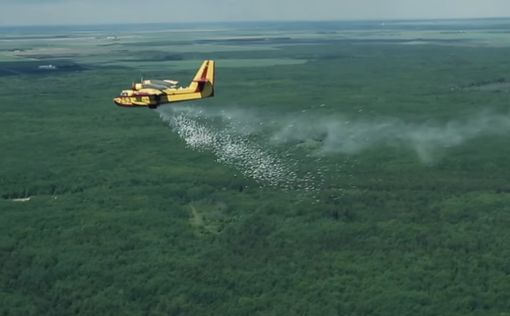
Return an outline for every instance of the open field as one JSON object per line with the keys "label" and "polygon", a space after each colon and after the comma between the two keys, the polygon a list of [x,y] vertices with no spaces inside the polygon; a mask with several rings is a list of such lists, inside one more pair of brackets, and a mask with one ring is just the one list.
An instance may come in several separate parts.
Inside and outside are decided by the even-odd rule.
{"label": "open field", "polygon": [[[0,28],[0,303],[0,315],[86,314],[258,315],[318,314],[329,315],[505,315],[510,309],[510,159],[510,113],[508,109],[510,73],[509,19],[463,21],[270,23],[23,28]],[[215,98],[152,110],[117,108],[111,99],[138,78],[176,79],[186,84],[204,58],[218,60]]]}

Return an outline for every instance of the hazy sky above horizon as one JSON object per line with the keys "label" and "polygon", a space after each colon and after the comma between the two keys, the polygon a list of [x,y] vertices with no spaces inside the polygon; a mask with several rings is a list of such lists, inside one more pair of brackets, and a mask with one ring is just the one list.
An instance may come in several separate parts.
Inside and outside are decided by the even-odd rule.
{"label": "hazy sky above horizon", "polygon": [[201,0],[187,1],[165,0],[146,0],[142,1],[128,0],[0,0],[1,9],[0,16],[0,25],[77,24],[112,23],[169,22],[226,21],[283,20],[338,20],[373,19],[409,19],[432,18],[466,18],[510,16],[510,0],[313,0]]}

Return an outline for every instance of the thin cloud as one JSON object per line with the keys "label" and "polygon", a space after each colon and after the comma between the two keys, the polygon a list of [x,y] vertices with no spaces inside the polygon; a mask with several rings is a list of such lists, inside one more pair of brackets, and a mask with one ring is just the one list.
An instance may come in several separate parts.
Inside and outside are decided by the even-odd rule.
{"label": "thin cloud", "polygon": [[[1,9],[0,16],[0,25],[91,23],[121,23],[221,21],[290,20],[331,20],[376,19],[449,18],[464,18],[510,16],[510,2],[506,0],[404,0],[318,0],[311,2],[307,0],[262,0],[256,1],[236,0],[198,0],[191,2],[168,0],[148,0],[143,2],[132,0],[112,0],[108,1],[92,0],[83,1],[75,0],[0,0]],[[140,14],[140,8],[149,8],[151,14]]]}

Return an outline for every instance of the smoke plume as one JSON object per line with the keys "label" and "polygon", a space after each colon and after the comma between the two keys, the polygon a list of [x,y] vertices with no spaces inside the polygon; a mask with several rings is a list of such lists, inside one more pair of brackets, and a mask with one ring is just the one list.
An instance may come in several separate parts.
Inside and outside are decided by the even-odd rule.
{"label": "smoke plume", "polygon": [[510,114],[482,113],[470,117],[442,122],[429,120],[420,122],[406,122],[399,118],[383,117],[375,119],[353,120],[341,115],[332,116],[313,112],[279,115],[275,113],[260,112],[242,108],[232,108],[220,109],[190,106],[160,108],[159,114],[185,142],[191,149],[211,151],[216,155],[218,162],[232,166],[246,176],[254,179],[261,183],[287,188],[300,188],[315,192],[324,180],[319,167],[314,172],[300,168],[300,162],[311,157],[332,156],[336,154],[353,155],[378,146],[402,147],[414,151],[421,162],[429,164],[435,162],[448,152],[449,148],[461,145],[477,137],[504,135],[510,132]]}

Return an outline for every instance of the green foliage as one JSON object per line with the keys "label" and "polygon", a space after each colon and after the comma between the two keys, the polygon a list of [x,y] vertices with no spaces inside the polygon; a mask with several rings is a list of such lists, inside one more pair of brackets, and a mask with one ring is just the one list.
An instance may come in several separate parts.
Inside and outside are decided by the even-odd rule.
{"label": "green foliage", "polygon": [[[429,120],[444,122],[484,110],[506,111],[508,96],[504,89],[471,89],[480,86],[508,81],[510,48],[439,41],[426,45],[404,45],[399,41],[366,41],[367,30],[345,34],[349,40],[306,29],[313,41],[303,39],[302,26],[291,24],[269,41],[260,40],[268,29],[215,31],[217,36],[231,36],[232,40],[205,41],[211,32],[176,32],[172,40],[164,33],[119,43],[68,41],[61,45],[76,45],[68,64],[80,65],[82,71],[10,74],[5,70],[39,63],[0,63],[0,150],[0,315],[289,315],[300,314],[347,315],[502,315],[510,310],[510,232],[509,141],[504,137],[479,137],[449,150],[433,164],[422,164],[409,149],[378,145],[356,154],[333,154],[322,158],[321,165],[303,155],[299,163],[304,170],[329,169],[319,192],[313,193],[264,186],[217,162],[212,153],[193,151],[150,110],[115,108],[110,99],[139,75],[137,60],[155,58],[146,77],[168,78],[170,69],[161,69],[159,62],[180,58],[191,65],[201,58],[218,58],[217,96],[203,103],[214,109],[234,106],[255,109],[274,121],[286,113],[320,108],[325,116],[364,119],[392,116],[409,122]],[[208,55],[188,50],[193,43],[232,45],[232,51],[211,50]],[[270,67],[250,62],[254,60],[299,60],[295,63]],[[21,35],[13,46],[34,49],[42,64],[50,63]],[[178,69],[175,79],[188,80],[194,70]],[[244,63],[221,67],[221,59],[248,60]],[[257,35],[256,39],[240,40],[242,35]],[[173,45],[180,49],[178,54],[167,49]],[[387,36],[371,29],[372,36]],[[117,66],[117,58],[122,59],[124,69]]]}

